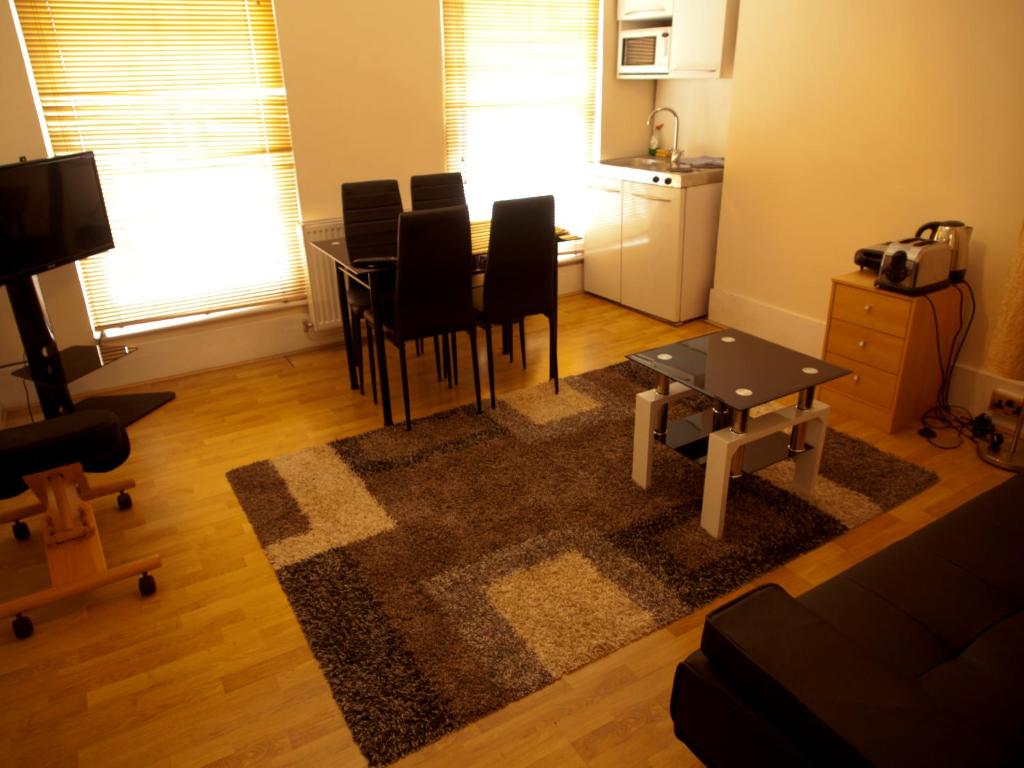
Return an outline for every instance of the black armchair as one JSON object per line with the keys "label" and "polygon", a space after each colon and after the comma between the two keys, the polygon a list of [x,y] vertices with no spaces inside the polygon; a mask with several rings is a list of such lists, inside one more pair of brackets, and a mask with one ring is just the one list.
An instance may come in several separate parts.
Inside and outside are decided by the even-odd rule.
{"label": "black armchair", "polygon": [[495,202],[493,206],[488,257],[483,287],[474,289],[474,306],[478,322],[484,327],[488,361],[491,407],[496,405],[491,325],[519,322],[523,361],[525,366],[525,336],[522,323],[526,315],[545,314],[549,323],[549,374],[555,385],[555,393],[559,391],[557,359],[557,243],[554,231],[554,200],[552,195]]}
{"label": "black armchair", "polygon": [[43,531],[52,587],[0,604],[0,617],[14,616],[14,634],[21,640],[33,634],[33,625],[26,613],[35,608],[138,574],[140,594],[147,596],[156,591],[155,580],[148,572],[160,566],[160,555],[153,555],[112,568],[108,568],[90,500],[117,492],[117,506],[124,511],[132,505],[126,490],[135,486],[133,479],[92,486],[84,472],[106,472],[120,466],[131,453],[128,436],[114,413],[86,410],[33,424],[0,431],[0,498],[13,498],[30,489],[36,498],[35,502],[0,514],[0,522],[13,522],[15,539],[22,540],[30,538],[30,529],[24,520],[39,515],[44,517]]}

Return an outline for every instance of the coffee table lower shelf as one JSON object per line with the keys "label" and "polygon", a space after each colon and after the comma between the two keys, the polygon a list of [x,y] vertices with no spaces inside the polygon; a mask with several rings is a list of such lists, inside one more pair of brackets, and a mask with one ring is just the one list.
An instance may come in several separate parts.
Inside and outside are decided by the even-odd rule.
{"label": "coffee table lower shelf", "polygon": [[[708,450],[708,437],[713,431],[713,414],[709,411],[694,414],[686,418],[669,422],[666,431],[665,444],[683,456],[702,464],[706,462]],[[765,436],[749,444],[744,448],[742,469],[744,473],[753,473],[791,457],[789,432],[780,432]],[[813,450],[814,446],[808,442],[806,446],[806,450]]]}

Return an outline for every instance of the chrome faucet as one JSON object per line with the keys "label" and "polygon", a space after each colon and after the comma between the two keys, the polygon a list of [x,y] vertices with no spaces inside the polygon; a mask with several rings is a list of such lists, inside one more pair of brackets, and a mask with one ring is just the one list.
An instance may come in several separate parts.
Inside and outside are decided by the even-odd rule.
{"label": "chrome faucet", "polygon": [[656,107],[649,115],[646,122],[647,127],[651,127],[654,116],[659,112],[666,111],[670,113],[674,119],[674,123],[673,144],[670,159],[672,164],[676,163],[681,153],[678,147],[679,121],[678,115],[672,108],[666,107]]}

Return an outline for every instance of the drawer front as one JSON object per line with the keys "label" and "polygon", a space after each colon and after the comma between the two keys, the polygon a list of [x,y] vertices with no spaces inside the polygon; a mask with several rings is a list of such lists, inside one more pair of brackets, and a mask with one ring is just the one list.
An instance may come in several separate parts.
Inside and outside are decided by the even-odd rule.
{"label": "drawer front", "polygon": [[891,296],[886,296],[876,291],[867,291],[844,285],[836,284],[832,312],[833,317],[882,332],[901,337],[905,335],[911,306],[909,301]]}
{"label": "drawer front", "polygon": [[893,374],[898,374],[903,350],[904,339],[834,318],[830,325],[827,346],[827,351]]}
{"label": "drawer front", "polygon": [[888,409],[893,407],[897,386],[897,377],[891,374],[852,359],[830,353],[824,358],[829,362],[851,370],[854,374],[829,382],[826,386],[854,398]]}

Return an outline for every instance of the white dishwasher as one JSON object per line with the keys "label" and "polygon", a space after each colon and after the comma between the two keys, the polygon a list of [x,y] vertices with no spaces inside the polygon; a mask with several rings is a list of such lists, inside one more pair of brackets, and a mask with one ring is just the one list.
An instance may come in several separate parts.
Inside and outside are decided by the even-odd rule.
{"label": "white dishwasher", "polygon": [[668,163],[651,158],[625,158],[592,165],[588,183],[591,217],[584,239],[584,290],[676,324],[706,314],[713,275],[723,169],[689,169],[685,165],[666,170]]}

